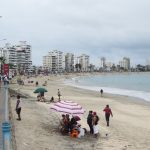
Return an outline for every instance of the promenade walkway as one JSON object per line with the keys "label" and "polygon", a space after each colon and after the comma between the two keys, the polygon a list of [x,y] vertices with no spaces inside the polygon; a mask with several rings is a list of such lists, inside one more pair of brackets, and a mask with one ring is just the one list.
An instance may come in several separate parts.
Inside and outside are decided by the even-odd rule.
{"label": "promenade walkway", "polygon": [[3,90],[0,86],[0,149],[2,149],[2,123],[4,120],[4,107],[3,96],[2,92]]}
{"label": "promenade walkway", "polygon": [[2,149],[2,123],[4,120],[4,107],[5,109],[4,105],[3,96],[5,95],[2,94],[3,90],[0,85],[0,150]]}

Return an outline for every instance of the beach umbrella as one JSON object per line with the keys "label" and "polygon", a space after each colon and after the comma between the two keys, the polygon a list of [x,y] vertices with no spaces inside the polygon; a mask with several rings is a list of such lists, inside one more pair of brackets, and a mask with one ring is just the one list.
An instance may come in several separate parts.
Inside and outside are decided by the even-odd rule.
{"label": "beach umbrella", "polygon": [[49,92],[44,88],[38,88],[33,92],[36,93],[40,93]]}
{"label": "beach umbrella", "polygon": [[80,121],[82,119],[78,116],[73,116],[73,117],[76,121]]}
{"label": "beach umbrella", "polygon": [[[78,104],[71,101],[62,101],[58,102],[51,106],[51,110],[52,109],[56,111],[69,114],[76,115],[84,114],[85,110]],[[79,117],[78,119],[80,120]]]}

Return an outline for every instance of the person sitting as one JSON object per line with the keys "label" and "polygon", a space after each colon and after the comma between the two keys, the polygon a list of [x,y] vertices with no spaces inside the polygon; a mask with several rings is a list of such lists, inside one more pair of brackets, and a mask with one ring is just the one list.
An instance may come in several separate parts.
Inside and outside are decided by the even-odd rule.
{"label": "person sitting", "polygon": [[80,124],[78,126],[79,135],[78,133],[78,138],[84,137],[86,132],[87,132],[85,128],[82,128]]}
{"label": "person sitting", "polygon": [[43,82],[43,86],[47,86],[47,82],[46,80],[44,84]]}
{"label": "person sitting", "polygon": [[52,96],[50,100],[50,102],[54,102],[54,97]]}
{"label": "person sitting", "polygon": [[41,101],[41,93],[38,93],[37,97],[37,101]]}
{"label": "person sitting", "polygon": [[44,102],[45,102],[44,92],[41,92],[41,101]]}
{"label": "person sitting", "polygon": [[72,129],[76,127],[77,123],[77,122],[74,117],[72,117],[70,123],[70,131],[74,130]]}
{"label": "person sitting", "polygon": [[60,122],[60,130],[63,135],[65,135],[69,133],[69,120],[68,116],[63,114],[62,117],[61,121]]}

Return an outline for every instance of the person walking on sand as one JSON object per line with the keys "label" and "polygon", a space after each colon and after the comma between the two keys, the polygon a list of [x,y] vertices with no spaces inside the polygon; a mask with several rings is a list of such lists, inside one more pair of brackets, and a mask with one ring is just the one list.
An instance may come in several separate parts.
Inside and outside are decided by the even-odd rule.
{"label": "person walking on sand", "polygon": [[100,90],[101,96],[102,98],[103,95],[103,89]]}
{"label": "person walking on sand", "polygon": [[89,113],[87,119],[87,123],[89,126],[90,130],[90,134],[93,134],[93,122],[92,124],[93,118],[93,113],[92,115],[93,111],[89,111]]}
{"label": "person walking on sand", "polygon": [[59,88],[58,91],[58,98],[60,102],[60,98],[61,94]]}
{"label": "person walking on sand", "polygon": [[20,96],[18,94],[17,96],[16,108],[16,112],[18,116],[17,120],[21,121],[19,120],[21,120],[21,115],[20,117],[21,111],[21,103]]}
{"label": "person walking on sand", "polygon": [[109,126],[109,122],[110,114],[113,118],[113,115],[111,109],[110,110],[109,105],[106,105],[106,106],[103,111],[105,112],[105,117],[107,124],[107,126]]}

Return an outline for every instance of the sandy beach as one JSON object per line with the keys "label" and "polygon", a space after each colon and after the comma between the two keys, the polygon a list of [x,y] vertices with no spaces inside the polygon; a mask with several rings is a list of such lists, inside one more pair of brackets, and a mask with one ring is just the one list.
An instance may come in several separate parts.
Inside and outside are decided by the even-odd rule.
{"label": "sandy beach", "polygon": [[[34,84],[26,84],[23,86],[15,84],[10,84],[10,88],[19,92],[27,94],[31,97],[27,98],[21,98],[22,102],[22,113],[21,111],[22,121],[16,121],[17,116],[15,111],[16,97],[10,97],[11,108],[14,126],[17,150],[150,150],[150,103],[138,99],[125,96],[120,96],[108,94],[104,94],[103,98],[100,95],[100,93],[68,86],[64,84],[64,80],[73,76],[71,75],[62,75],[60,76],[53,76],[41,77],[26,79],[24,78],[25,81],[34,80]],[[64,136],[59,133],[58,128],[59,120],[61,117],[61,113],[56,112],[50,109],[50,107],[54,103],[41,102],[37,102],[36,99],[37,94],[32,93],[36,88],[35,86],[35,81],[39,81],[39,87],[41,87],[45,80],[48,82],[47,86],[45,88],[49,91],[45,95],[46,99],[50,99],[53,95],[56,102],[58,100],[57,91],[58,87],[60,89],[62,96],[62,100],[70,100],[79,103],[86,111],[81,117],[81,121],[78,122],[89,131],[89,128],[86,122],[87,115],[89,110],[96,111],[100,118],[99,125],[99,130],[100,134],[97,139],[92,136],[88,134],[84,137],[80,139],[72,138],[68,136]],[[112,110],[114,116],[110,120],[110,127],[106,126],[105,118],[103,110],[107,103],[109,104]]]}

